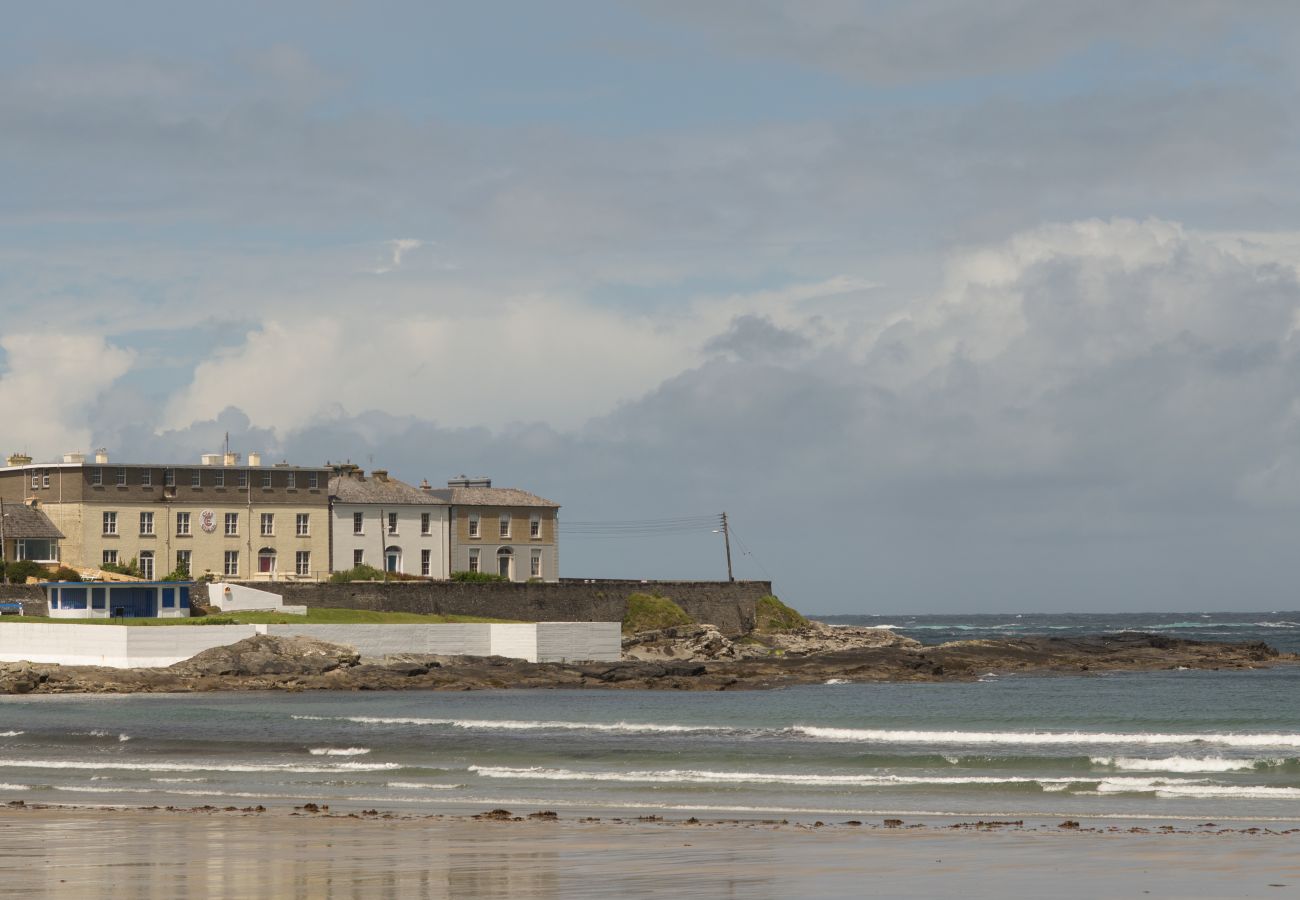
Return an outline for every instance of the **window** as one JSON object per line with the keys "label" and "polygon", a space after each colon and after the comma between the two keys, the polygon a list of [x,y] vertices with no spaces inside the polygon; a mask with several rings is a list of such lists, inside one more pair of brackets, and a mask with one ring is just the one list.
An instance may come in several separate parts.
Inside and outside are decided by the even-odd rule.
{"label": "window", "polygon": [[191,471],[191,486],[195,488],[201,488],[202,484],[202,474],[201,470],[196,469]]}
{"label": "window", "polygon": [[264,536],[272,536],[274,533],[274,513],[262,513],[260,516],[260,534]]}
{"label": "window", "polygon": [[429,535],[431,532],[431,514],[426,512],[427,513],[421,513],[421,535]]}
{"label": "window", "polygon": [[33,470],[31,474],[31,488],[34,490],[40,488],[40,476],[37,471]]}
{"label": "window", "polygon": [[185,550],[178,550],[176,553],[176,571],[187,576],[191,575],[191,551],[187,549]]}
{"label": "window", "polygon": [[477,549],[471,549],[469,556],[469,572],[480,572],[480,551]]}
{"label": "window", "polygon": [[310,551],[297,551],[295,557],[295,570],[297,575],[302,576],[310,576]]}
{"label": "window", "polygon": [[298,513],[296,517],[295,531],[297,536],[309,536],[310,532],[309,527],[309,514],[305,513]]}
{"label": "window", "polygon": [[388,523],[388,534],[393,535],[398,534],[398,513],[394,512],[387,513]]}
{"label": "window", "polygon": [[154,513],[151,511],[147,512],[142,512],[139,514],[140,534],[143,536],[152,536],[154,533]]}
{"label": "window", "polygon": [[505,538],[510,537],[510,530],[511,520],[509,514],[502,514],[499,518],[499,536]]}
{"label": "window", "polygon": [[91,478],[91,486],[101,486],[103,482],[102,475],[102,468],[94,468],[90,470]]}
{"label": "window", "polygon": [[239,488],[246,488],[248,485],[248,470],[239,470],[237,478],[237,484]]}
{"label": "window", "polygon": [[540,539],[541,535],[541,520],[539,515],[533,515],[530,519],[530,537],[534,539]]}
{"label": "window", "polygon": [[146,550],[140,552],[138,560],[138,565],[141,577],[150,581],[154,579],[154,551]]}
{"label": "window", "polygon": [[140,484],[144,487],[152,487],[152,469],[144,469],[140,471]]}
{"label": "window", "polygon": [[431,550],[426,548],[421,550],[421,566],[420,575],[428,577],[431,573]]}
{"label": "window", "polygon": [[220,488],[225,488],[225,470],[218,470],[214,472],[214,486]]}
{"label": "window", "polygon": [[191,514],[188,512],[176,512],[176,534],[179,536],[187,536],[191,535],[191,522],[190,518]]}
{"label": "window", "polygon": [[354,549],[353,554],[353,565],[355,568],[364,564],[364,551],[361,549]]}
{"label": "window", "polygon": [[118,468],[116,472],[116,486],[125,486],[127,483],[126,472],[126,468]]}
{"label": "window", "polygon": [[262,488],[272,488],[272,473],[269,469],[262,473]]}
{"label": "window", "polygon": [[223,573],[228,576],[238,576],[239,572],[239,551],[235,550],[226,550],[224,556],[224,564]]}
{"label": "window", "polygon": [[310,472],[308,475],[308,487],[312,490],[317,490],[319,487],[319,477],[317,472]]}
{"label": "window", "polygon": [[176,484],[176,473],[174,468],[164,468],[164,487],[174,487]]}
{"label": "window", "polygon": [[479,516],[476,514],[470,514],[468,522],[469,538],[478,538],[480,535],[480,525]]}
{"label": "window", "polygon": [[291,489],[296,489],[296,472],[292,471],[286,472],[286,488]]}
{"label": "window", "polygon": [[363,513],[359,512],[353,512],[353,535],[360,535],[364,533],[363,528]]}
{"label": "window", "polygon": [[115,549],[105,549],[102,554],[102,565],[116,565],[118,562],[118,551]]}
{"label": "window", "polygon": [[50,488],[50,476],[48,471],[42,472],[42,488]]}
{"label": "window", "polygon": [[226,513],[224,519],[224,532],[226,536],[234,536],[238,535],[238,513]]}
{"label": "window", "polygon": [[542,574],[541,557],[540,553],[535,553],[531,555],[530,570],[530,577],[536,578],[540,578]]}
{"label": "window", "polygon": [[114,511],[105,511],[102,515],[103,534],[108,535],[117,535],[117,513]]}

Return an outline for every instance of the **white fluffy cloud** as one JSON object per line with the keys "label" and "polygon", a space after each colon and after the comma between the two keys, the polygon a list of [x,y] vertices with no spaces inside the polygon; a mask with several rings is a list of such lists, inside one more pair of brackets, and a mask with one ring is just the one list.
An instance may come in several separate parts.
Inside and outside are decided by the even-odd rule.
{"label": "white fluffy cloud", "polygon": [[6,354],[5,367],[0,376],[0,408],[6,409],[6,453],[23,450],[40,459],[47,459],[67,450],[87,448],[92,437],[88,423],[93,404],[131,367],[134,354],[108,344],[101,336],[68,334],[46,332],[10,334],[0,337],[0,346]]}

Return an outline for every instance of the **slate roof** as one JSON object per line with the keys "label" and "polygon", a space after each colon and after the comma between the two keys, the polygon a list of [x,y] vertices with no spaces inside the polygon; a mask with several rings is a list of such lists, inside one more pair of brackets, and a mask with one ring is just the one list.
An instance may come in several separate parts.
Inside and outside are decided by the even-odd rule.
{"label": "slate roof", "polygon": [[330,478],[329,486],[330,494],[343,503],[406,505],[446,505],[448,501],[433,491],[425,491],[390,477],[383,482],[371,476],[363,478],[339,475]]}
{"label": "slate roof", "polygon": [[57,529],[48,517],[40,510],[22,503],[5,503],[3,509],[4,519],[3,532],[6,541],[17,538],[52,539],[62,539],[66,536]]}
{"label": "slate roof", "polygon": [[445,502],[460,506],[531,507],[559,508],[559,504],[523,490],[512,488],[452,487],[430,491],[433,494],[442,497]]}

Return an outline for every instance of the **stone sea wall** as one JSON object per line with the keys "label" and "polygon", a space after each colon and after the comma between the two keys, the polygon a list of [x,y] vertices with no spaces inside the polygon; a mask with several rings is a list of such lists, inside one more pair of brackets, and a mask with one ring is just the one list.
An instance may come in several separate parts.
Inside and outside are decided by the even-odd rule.
{"label": "stone sea wall", "polygon": [[[713,624],[726,634],[741,634],[754,627],[756,600],[772,592],[770,581],[690,581],[570,580],[555,583],[361,582],[343,584],[301,583],[259,583],[257,587],[281,594],[285,604],[312,607],[368,609],[377,611],[479,616],[533,622],[621,622],[626,612],[628,597],[634,593],[657,593],[673,600],[698,622]],[[207,604],[206,585],[198,584],[192,595],[194,603]]]}

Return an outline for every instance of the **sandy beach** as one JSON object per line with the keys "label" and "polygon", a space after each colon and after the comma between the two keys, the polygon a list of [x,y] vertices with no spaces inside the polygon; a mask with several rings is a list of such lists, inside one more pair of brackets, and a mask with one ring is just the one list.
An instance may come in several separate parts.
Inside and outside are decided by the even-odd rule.
{"label": "sandy beach", "polygon": [[0,812],[0,894],[5,896],[79,898],[282,897],[312,898],[375,897],[533,898],[586,897],[979,897],[1280,897],[1300,895],[1300,836],[1178,824],[1178,831],[1130,832],[1128,823],[1082,822],[1082,830],[1059,829],[1059,823],[1027,822],[1023,827],[953,828],[954,822],[887,828],[877,821],[857,826],[737,822],[533,820],[485,821],[461,817],[357,818],[272,809],[254,815],[241,812],[24,808]]}

